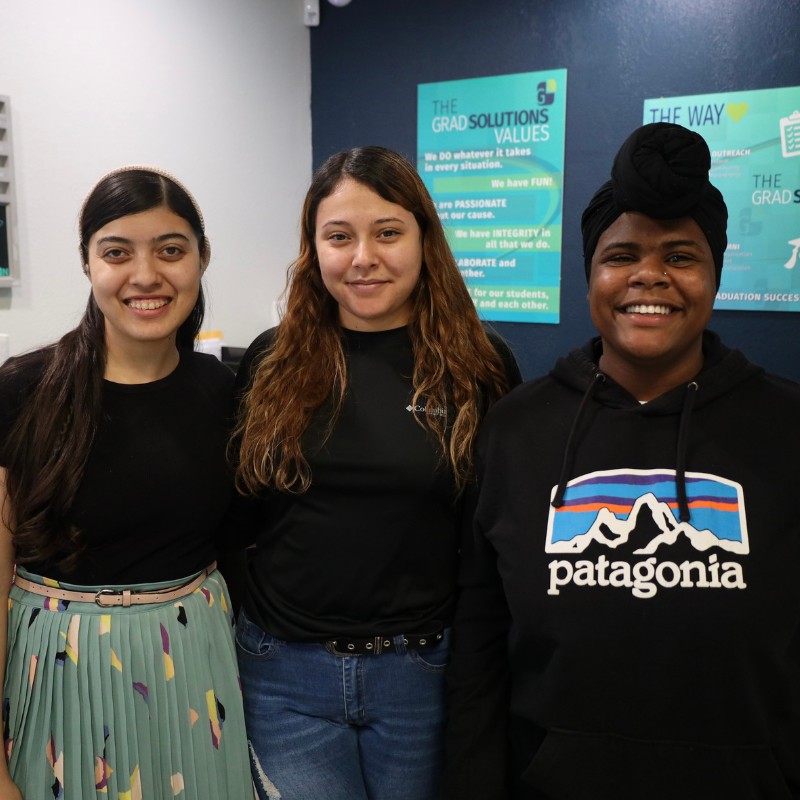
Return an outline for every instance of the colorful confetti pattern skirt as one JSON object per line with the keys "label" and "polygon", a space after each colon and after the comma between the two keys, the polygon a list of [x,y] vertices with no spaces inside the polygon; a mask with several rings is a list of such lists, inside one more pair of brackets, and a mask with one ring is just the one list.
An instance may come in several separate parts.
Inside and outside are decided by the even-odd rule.
{"label": "colorful confetti pattern skirt", "polygon": [[[215,571],[191,594],[169,603],[103,609],[94,603],[63,602],[12,587],[9,604],[8,654],[3,702],[4,740],[11,774],[26,800],[84,800],[101,797],[110,800],[252,800],[253,794],[234,645],[229,595],[223,577]],[[174,582],[135,586],[144,591],[175,586]],[[20,576],[41,583],[45,580],[19,569]],[[61,584],[64,588],[92,591],[96,588]]]}

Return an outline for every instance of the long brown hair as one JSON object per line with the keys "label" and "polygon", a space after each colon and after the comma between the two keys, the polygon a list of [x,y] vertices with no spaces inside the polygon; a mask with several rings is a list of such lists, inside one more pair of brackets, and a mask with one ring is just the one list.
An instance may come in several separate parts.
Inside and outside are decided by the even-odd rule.
{"label": "long brown hair", "polygon": [[[372,189],[382,198],[413,213],[423,237],[423,262],[420,277],[412,296],[413,306],[409,326],[414,355],[412,406],[428,409],[416,413],[417,421],[432,431],[460,489],[471,473],[473,443],[480,420],[488,407],[509,389],[503,362],[484,331],[451,251],[431,197],[415,168],[401,155],[382,147],[363,147],[332,155],[315,173],[302,209],[300,253],[289,270],[285,313],[277,329],[273,345],[255,370],[250,388],[243,397],[235,439],[238,444],[237,484],[242,492],[256,493],[262,486],[295,493],[307,490],[313,477],[300,441],[314,414],[330,399],[332,410],[327,429],[329,435],[343,402],[347,379],[337,305],[323,284],[315,243],[318,205],[347,177]],[[448,409],[447,416],[431,412],[442,407]]]}
{"label": "long brown hair", "polygon": [[[34,390],[27,393],[20,413],[4,445],[7,465],[7,493],[10,508],[2,508],[3,516],[12,531],[17,561],[21,563],[58,559],[58,567],[67,573],[74,568],[85,545],[83,533],[72,524],[71,513],[102,412],[103,379],[106,360],[105,319],[92,295],[79,325],[53,344],[7,362],[0,370],[0,380],[33,373],[39,376]],[[89,240],[98,230],[117,218],[165,206],[188,222],[198,239],[202,264],[210,255],[202,217],[191,194],[173,178],[158,170],[136,167],[110,173],[95,186],[84,204],[79,220],[81,261],[86,270]],[[202,287],[194,307],[177,332],[177,347],[192,347],[205,313]]]}

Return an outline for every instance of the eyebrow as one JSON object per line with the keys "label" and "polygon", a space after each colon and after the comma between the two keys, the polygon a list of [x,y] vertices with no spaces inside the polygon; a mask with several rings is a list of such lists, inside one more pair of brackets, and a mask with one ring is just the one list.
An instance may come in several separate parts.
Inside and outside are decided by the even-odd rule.
{"label": "eyebrow", "polygon": [[[371,223],[373,225],[377,225],[389,223],[395,223],[406,224],[405,221],[397,217],[386,217],[382,218],[378,218]],[[332,219],[334,220],[329,220],[323,223],[322,228],[331,225],[352,225],[352,223],[346,220],[342,220]]]}
{"label": "eyebrow", "polygon": [[[189,242],[189,237],[181,233],[175,232],[160,235],[150,240],[156,243],[177,238]],[[107,236],[98,240],[97,244],[115,243],[120,244],[129,244],[133,243],[133,240],[119,236]]]}
{"label": "eyebrow", "polygon": [[[672,249],[678,247],[702,247],[701,243],[697,240],[687,239],[677,239],[664,242],[659,246],[663,250]],[[615,249],[626,249],[639,250],[642,246],[640,243],[632,241],[619,241],[610,243],[603,248],[602,252],[606,252]]]}

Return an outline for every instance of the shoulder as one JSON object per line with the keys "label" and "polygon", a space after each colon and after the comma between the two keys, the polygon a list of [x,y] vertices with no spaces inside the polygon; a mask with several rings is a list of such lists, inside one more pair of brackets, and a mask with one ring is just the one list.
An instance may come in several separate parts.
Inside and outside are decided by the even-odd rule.
{"label": "shoulder", "polygon": [[750,377],[742,386],[742,390],[749,394],[749,402],[753,411],[752,404],[758,402],[769,411],[769,415],[772,420],[781,419],[780,414],[785,414],[800,421],[800,384],[790,379],[777,375],[764,372],[760,372]]}
{"label": "shoulder", "polygon": [[504,396],[490,409],[482,426],[487,434],[500,432],[509,428],[513,428],[525,420],[537,420],[541,425],[544,413],[552,413],[560,407],[554,402],[556,397],[564,392],[564,387],[550,376],[542,376],[521,383]]}
{"label": "shoulder", "polygon": [[203,404],[209,404],[214,409],[223,408],[228,411],[232,396],[235,377],[233,371],[214,356],[206,353],[199,353],[188,349],[181,351],[181,361],[177,380],[171,384],[172,390],[182,397],[194,396]]}
{"label": "shoulder", "polygon": [[278,328],[274,327],[261,333],[255,338],[247,349],[245,356],[253,357],[258,354],[263,355],[264,352],[269,349],[276,340]]}
{"label": "shoulder", "polygon": [[563,385],[551,375],[542,375],[522,382],[500,401],[510,408],[523,407],[532,403],[547,402],[553,394],[562,393],[564,389]]}
{"label": "shoulder", "polygon": [[498,354],[502,361],[510,389],[522,383],[522,378],[520,370],[515,357],[510,347],[503,337],[498,334],[494,329],[487,325],[483,326],[490,343]]}
{"label": "shoulder", "polygon": [[277,328],[272,328],[263,332],[253,340],[245,352],[238,367],[236,377],[236,390],[238,394],[248,387],[252,381],[253,374],[276,340]]}
{"label": "shoulder", "polygon": [[709,404],[726,397],[739,404],[750,414],[766,412],[771,420],[777,415],[785,412],[800,422],[800,383],[785,377],[769,373],[747,359],[746,355],[737,349],[732,349],[724,345],[715,334],[707,330],[704,339],[704,352],[708,366],[697,376],[701,390],[709,394]]}
{"label": "shoulder", "polygon": [[214,356],[209,354],[187,350],[182,352],[181,359],[186,361],[186,367],[196,378],[215,385],[231,387],[235,376],[231,369]]}
{"label": "shoulder", "polygon": [[0,367],[0,442],[4,441],[13,429],[21,413],[40,381],[47,364],[49,350],[45,349],[9,359]]}
{"label": "shoulder", "polygon": [[10,401],[15,397],[28,394],[39,381],[49,361],[50,347],[20,356],[13,357],[5,361],[0,368],[0,398],[5,402]]}

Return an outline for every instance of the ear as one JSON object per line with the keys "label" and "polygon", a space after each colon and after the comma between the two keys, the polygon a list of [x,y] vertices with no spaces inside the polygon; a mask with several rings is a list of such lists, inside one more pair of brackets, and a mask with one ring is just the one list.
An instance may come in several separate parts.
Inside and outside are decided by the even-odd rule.
{"label": "ear", "polygon": [[81,245],[79,245],[79,256],[82,269],[85,276],[90,279],[90,275],[88,261],[84,261],[84,254],[83,249]]}
{"label": "ear", "polygon": [[211,255],[211,246],[208,237],[204,237],[204,251],[201,260],[200,268],[201,270],[201,277],[209,266]]}

